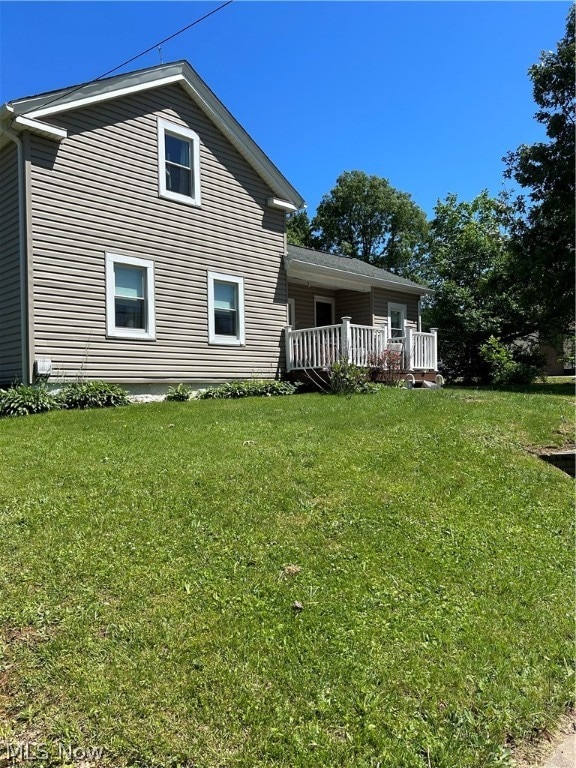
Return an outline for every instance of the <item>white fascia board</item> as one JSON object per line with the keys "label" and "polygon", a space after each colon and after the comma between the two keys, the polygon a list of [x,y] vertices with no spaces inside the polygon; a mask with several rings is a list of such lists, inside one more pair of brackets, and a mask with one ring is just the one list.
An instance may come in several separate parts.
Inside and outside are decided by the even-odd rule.
{"label": "white fascia board", "polygon": [[296,206],[289,202],[278,198],[267,198],[267,206],[274,209],[283,211],[288,212],[293,212],[298,210]]}
{"label": "white fascia board", "polygon": [[135,84],[121,88],[116,89],[112,88],[104,92],[82,97],[81,96],[65,101],[66,97],[56,103],[46,105],[46,106],[27,113],[28,117],[35,118],[61,113],[61,112],[88,106],[104,101],[133,94],[144,90],[148,90],[184,80],[184,76],[180,74],[165,77],[154,81]]}
{"label": "white fascia board", "polygon": [[29,130],[37,134],[60,141],[67,137],[67,130],[65,129],[50,125],[28,117],[20,116],[16,116],[11,125],[22,130]]}
{"label": "white fascia board", "polygon": [[280,199],[288,201],[294,205],[296,210],[304,206],[305,201],[284,177],[271,161],[216,96],[190,67],[186,66],[186,74],[182,84],[184,88],[205,113],[222,131],[248,162],[268,184]]}
{"label": "white fascia board", "polygon": [[[162,77],[155,77],[154,73],[148,73],[144,79],[124,86],[96,82],[84,86],[94,91],[89,95],[81,96],[81,89],[75,94],[73,90],[68,96],[54,97],[54,103],[47,103],[37,109],[32,109],[26,115],[33,119],[99,103],[108,100],[175,83],[179,83],[194,101],[224,134],[279,198],[294,205],[294,210],[301,208],[305,202],[298,193],[220,101],[189,65],[185,63],[179,63],[166,68],[173,73]],[[22,107],[27,103],[23,99]],[[17,103],[16,110],[21,106]]]}
{"label": "white fascia board", "polygon": [[9,130],[18,131],[22,131],[27,130],[44,137],[60,141],[67,137],[67,130],[27,117],[15,115],[13,108],[9,104],[5,104],[0,107],[0,147],[4,144],[4,133]]}
{"label": "white fascia board", "polygon": [[357,274],[346,270],[312,264],[294,259],[292,259],[287,267],[286,272],[288,279],[295,278],[311,282],[318,282],[323,280],[327,285],[331,285],[346,287],[352,290],[366,291],[373,287],[381,287],[396,291],[419,295],[432,294],[432,290],[423,286],[409,286],[389,280]]}

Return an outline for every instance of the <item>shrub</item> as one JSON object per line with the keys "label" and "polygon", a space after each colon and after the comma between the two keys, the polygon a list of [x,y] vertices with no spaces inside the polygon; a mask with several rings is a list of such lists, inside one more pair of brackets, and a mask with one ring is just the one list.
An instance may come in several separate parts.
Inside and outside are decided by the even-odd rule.
{"label": "shrub", "polygon": [[85,382],[71,383],[64,385],[58,393],[57,398],[63,409],[78,409],[122,406],[130,403],[128,392],[117,385],[101,381],[89,381]]}
{"label": "shrub", "polygon": [[175,386],[170,386],[167,391],[165,399],[168,401],[178,401],[182,402],[190,400],[192,393],[192,389],[187,385],[181,383]]}
{"label": "shrub", "polygon": [[398,385],[404,374],[404,369],[403,352],[391,349],[385,349],[378,353],[374,352],[369,354],[367,359],[371,379],[382,383],[389,386],[393,386]]}
{"label": "shrub", "polygon": [[0,416],[21,416],[54,410],[59,407],[58,400],[49,392],[45,386],[23,385],[13,386],[6,390],[0,390]]}
{"label": "shrub", "polygon": [[378,388],[369,382],[369,372],[367,368],[362,368],[344,359],[342,359],[331,364],[328,370],[328,379],[329,391],[333,394],[342,394],[367,393],[377,391]]}
{"label": "shrub", "polygon": [[491,383],[498,386],[512,384],[525,384],[532,383],[537,377],[541,371],[543,362],[540,354],[529,349],[518,347],[513,351],[494,336],[490,336],[487,342],[480,347],[480,355],[489,364]]}
{"label": "shrub", "polygon": [[268,381],[260,380],[231,382],[216,386],[206,388],[198,394],[198,399],[230,399],[246,397],[265,397],[291,395],[296,392],[299,385],[284,381],[272,380]]}

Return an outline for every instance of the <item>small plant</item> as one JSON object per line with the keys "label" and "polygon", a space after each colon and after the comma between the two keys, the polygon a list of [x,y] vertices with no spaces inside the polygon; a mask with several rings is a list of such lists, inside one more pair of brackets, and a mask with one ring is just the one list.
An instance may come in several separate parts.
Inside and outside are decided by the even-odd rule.
{"label": "small plant", "polygon": [[174,386],[170,386],[167,391],[165,399],[168,401],[175,401],[184,402],[190,400],[192,394],[192,390],[190,386],[181,383]]}
{"label": "small plant", "polygon": [[268,381],[262,380],[231,382],[220,385],[207,388],[199,393],[199,399],[232,399],[246,397],[265,397],[291,395],[297,391],[298,385],[285,381],[272,380]]}
{"label": "small plant", "polygon": [[333,394],[344,394],[348,395],[358,393],[365,393],[374,391],[374,388],[370,386],[368,369],[357,366],[343,357],[342,359],[332,363],[328,370],[328,377],[329,391]]}
{"label": "small plant", "polygon": [[21,416],[53,410],[59,408],[59,401],[42,385],[21,385],[13,386],[6,390],[0,390],[0,416]]}
{"label": "small plant", "polygon": [[57,398],[62,408],[69,409],[77,409],[111,407],[126,405],[130,402],[128,392],[117,385],[101,381],[82,382],[65,384],[58,393]]}

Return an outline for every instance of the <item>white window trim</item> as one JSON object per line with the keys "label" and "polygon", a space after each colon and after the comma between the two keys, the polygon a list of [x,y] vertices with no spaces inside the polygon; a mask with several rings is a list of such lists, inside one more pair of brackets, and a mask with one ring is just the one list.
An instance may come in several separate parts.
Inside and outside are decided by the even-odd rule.
{"label": "white window trim", "polygon": [[327,297],[318,295],[314,295],[314,319],[315,327],[317,327],[317,302],[327,303],[331,304],[332,308],[331,315],[331,325],[335,324],[335,297]]}
{"label": "white window trim", "polygon": [[388,327],[391,339],[392,328],[391,317],[392,311],[400,311],[402,318],[402,338],[405,334],[405,326],[407,318],[407,305],[392,302],[388,302]]}
{"label": "white window trim", "polygon": [[[209,344],[232,346],[245,346],[244,298],[244,278],[227,274],[212,272],[208,272],[208,330]],[[238,327],[237,336],[219,335],[215,333],[214,312],[214,283],[219,281],[233,283],[237,285],[238,301]]]}
{"label": "white window trim", "polygon": [[[186,127],[173,123],[162,118],[158,118],[158,160],[159,196],[168,199],[173,200],[197,207],[201,205],[200,177],[200,139],[196,132]],[[165,136],[166,132],[191,142],[192,176],[194,196],[188,196],[166,189],[166,171]]]}
{"label": "white window trim", "polygon": [[[155,332],[154,281],[154,262],[150,260],[106,252],[106,332],[108,337],[119,338],[152,340],[156,339]],[[115,320],[115,279],[114,264],[121,264],[146,269],[146,329],[139,329],[116,327]]]}

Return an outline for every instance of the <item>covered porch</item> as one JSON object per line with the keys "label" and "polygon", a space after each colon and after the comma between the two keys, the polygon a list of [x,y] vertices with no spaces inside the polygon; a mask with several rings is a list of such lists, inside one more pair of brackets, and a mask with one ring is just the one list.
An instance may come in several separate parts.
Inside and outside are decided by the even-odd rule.
{"label": "covered porch", "polygon": [[393,333],[387,323],[383,322],[380,327],[353,324],[350,317],[342,317],[341,323],[295,330],[289,324],[285,329],[286,361],[287,372],[327,368],[336,361],[345,360],[358,366],[373,367],[377,360],[386,365],[387,354],[394,353],[402,371],[408,373],[437,373],[437,329],[433,329],[428,333],[415,330],[409,321],[404,321],[404,335],[398,335],[395,328]]}
{"label": "covered porch", "polygon": [[362,261],[297,246],[289,245],[285,259],[288,295],[288,324],[284,331],[286,373],[290,374],[312,370],[326,369],[336,361],[345,360],[359,366],[413,374],[415,378],[433,380],[438,371],[437,331],[423,332],[421,320],[421,299],[433,291],[429,288]]}

